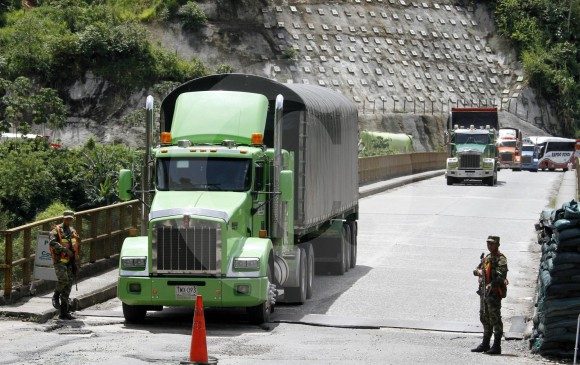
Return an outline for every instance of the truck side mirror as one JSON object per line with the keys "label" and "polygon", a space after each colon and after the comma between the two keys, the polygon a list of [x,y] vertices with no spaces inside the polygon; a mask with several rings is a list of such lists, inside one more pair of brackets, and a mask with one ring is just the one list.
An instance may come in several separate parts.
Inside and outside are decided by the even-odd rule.
{"label": "truck side mirror", "polygon": [[132,195],[131,191],[133,184],[133,179],[132,172],[126,169],[122,169],[119,173],[118,186],[118,193],[120,201],[127,201],[132,199]]}
{"label": "truck side mirror", "polygon": [[283,170],[280,174],[280,180],[281,200],[284,202],[288,202],[292,200],[293,196],[293,189],[294,185],[293,180],[293,171],[289,170]]}

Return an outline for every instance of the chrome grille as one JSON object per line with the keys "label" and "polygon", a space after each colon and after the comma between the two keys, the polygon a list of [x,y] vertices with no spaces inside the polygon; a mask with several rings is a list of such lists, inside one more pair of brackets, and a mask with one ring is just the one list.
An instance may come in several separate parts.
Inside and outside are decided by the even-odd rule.
{"label": "chrome grille", "polygon": [[513,154],[510,152],[504,152],[500,153],[500,161],[505,162],[511,162],[513,159]]}
{"label": "chrome grille", "polygon": [[198,221],[191,220],[185,227],[181,220],[156,223],[154,231],[154,265],[157,273],[166,274],[205,274],[212,275],[221,273],[221,230],[219,224],[210,222]]}
{"label": "chrome grille", "polygon": [[464,155],[460,155],[459,158],[459,167],[464,169],[467,168],[467,169],[472,168],[479,168],[481,167],[480,163],[481,155],[477,154],[466,154]]}
{"label": "chrome grille", "polygon": [[521,162],[525,164],[528,164],[532,162],[532,156],[522,156],[522,158]]}

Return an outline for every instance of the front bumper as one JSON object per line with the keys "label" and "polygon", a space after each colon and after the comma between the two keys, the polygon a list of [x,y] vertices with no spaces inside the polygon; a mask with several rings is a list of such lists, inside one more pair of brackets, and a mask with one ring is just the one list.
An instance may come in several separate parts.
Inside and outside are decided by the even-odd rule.
{"label": "front bumper", "polygon": [[494,170],[471,169],[462,170],[458,169],[456,170],[446,170],[446,177],[450,177],[466,179],[480,179],[492,176],[494,176]]}
{"label": "front bumper", "polygon": [[[178,299],[176,293],[176,287],[180,285],[190,286],[194,285],[197,289],[197,294],[203,296],[204,307],[249,307],[258,305],[266,301],[268,290],[268,277],[252,278],[230,278],[152,277],[118,277],[117,295],[122,302],[131,305],[156,306],[172,306],[193,307],[196,298]],[[249,294],[241,294],[236,292],[236,285],[249,285],[250,289]],[[140,292],[130,291],[131,283],[135,288],[136,284],[140,284]]]}
{"label": "front bumper", "polygon": [[500,160],[499,165],[499,167],[505,169],[506,169],[517,168],[515,169],[521,168],[521,164],[518,162],[501,162]]}
{"label": "front bumper", "polygon": [[537,171],[538,169],[538,164],[536,163],[525,163],[521,164],[521,169],[524,170]]}

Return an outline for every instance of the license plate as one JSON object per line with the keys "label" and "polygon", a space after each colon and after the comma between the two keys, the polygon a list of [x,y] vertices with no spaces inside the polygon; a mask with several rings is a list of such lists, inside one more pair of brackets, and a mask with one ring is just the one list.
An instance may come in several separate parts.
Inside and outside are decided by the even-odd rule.
{"label": "license plate", "polygon": [[195,286],[176,286],[175,289],[175,296],[177,300],[181,299],[186,300],[195,299],[197,294],[197,287]]}
{"label": "license plate", "polygon": [[474,171],[464,171],[468,174],[473,174],[476,172]]}

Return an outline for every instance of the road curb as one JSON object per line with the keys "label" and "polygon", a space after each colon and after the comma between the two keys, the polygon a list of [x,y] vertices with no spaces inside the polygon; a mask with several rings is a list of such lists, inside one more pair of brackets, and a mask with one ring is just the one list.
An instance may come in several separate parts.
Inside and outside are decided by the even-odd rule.
{"label": "road curb", "polygon": [[437,170],[435,171],[418,174],[408,176],[394,179],[388,180],[378,186],[371,187],[367,185],[359,188],[359,198],[364,198],[376,194],[405,185],[424,180],[443,175],[445,174],[445,170]]}

